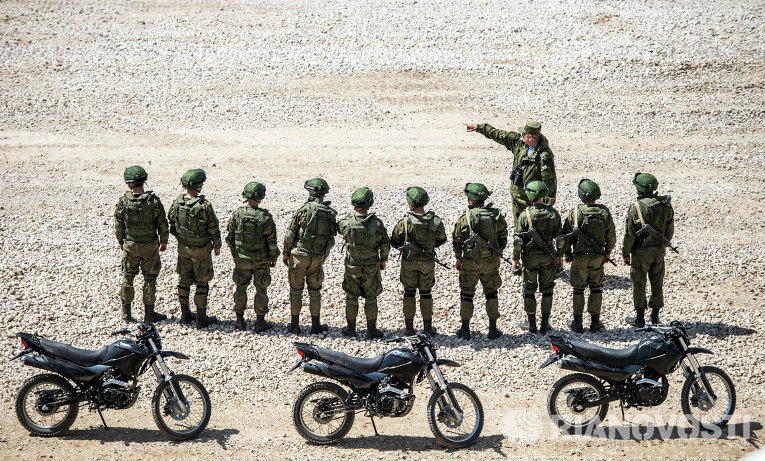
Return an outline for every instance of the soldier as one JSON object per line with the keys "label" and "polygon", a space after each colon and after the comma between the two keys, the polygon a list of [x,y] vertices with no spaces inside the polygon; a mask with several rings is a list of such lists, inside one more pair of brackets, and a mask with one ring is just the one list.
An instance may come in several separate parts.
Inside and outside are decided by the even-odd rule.
{"label": "soldier", "polygon": [[[562,232],[561,216],[552,206],[545,204],[544,200],[548,192],[546,184],[541,181],[532,181],[526,184],[524,192],[533,205],[525,209],[515,222],[514,238],[513,265],[514,270],[521,268],[521,256],[523,261],[522,267],[524,307],[528,317],[528,332],[537,333],[536,318],[536,304],[535,293],[538,287],[542,295],[541,304],[542,319],[539,330],[540,334],[545,334],[552,328],[549,322],[553,300],[553,291],[555,284],[556,268],[562,268],[563,260],[561,256],[563,242],[551,249],[551,244]],[[531,237],[527,231],[531,228],[535,229],[544,244],[548,246],[555,259],[554,264],[545,250],[539,247],[536,242],[529,245]]]}
{"label": "soldier", "polygon": [[320,323],[321,289],[324,278],[323,264],[335,243],[334,237],[337,232],[336,212],[324,198],[330,189],[326,181],[320,178],[314,178],[305,182],[304,187],[309,193],[309,198],[297,211],[291,220],[284,237],[283,254],[283,262],[288,268],[288,275],[290,290],[291,322],[287,325],[288,332],[300,335],[301,331],[299,324],[299,315],[302,308],[302,297],[304,286],[308,286],[309,296],[309,307],[312,323],[310,334],[318,334],[327,331],[327,325]]}
{"label": "soldier", "polygon": [[356,338],[356,321],[359,305],[359,297],[364,297],[365,301],[364,309],[367,321],[366,339],[382,338],[383,334],[377,327],[377,297],[382,291],[381,270],[385,269],[390,249],[390,241],[383,223],[375,214],[367,212],[374,202],[374,196],[370,189],[363,187],[353,192],[351,202],[354,208],[354,213],[349,214],[338,222],[339,232],[344,238],[347,249],[344,278],[342,286],[346,294],[346,309],[347,327],[342,328],[342,335]]}
{"label": "soldier", "polygon": [[159,198],[150,191],[144,191],[144,184],[147,179],[147,172],[141,166],[129,166],[124,172],[124,179],[129,188],[117,203],[114,215],[115,231],[120,248],[123,252],[122,265],[123,278],[120,293],[122,304],[122,321],[134,321],[131,314],[131,305],[135,294],[134,279],[140,269],[144,278],[143,292],[144,314],[144,321],[149,323],[164,320],[166,316],[155,311],[156,280],[161,268],[160,252],[166,251],[168,238],[168,223],[165,217],[164,208]]}
{"label": "soldier", "polygon": [[276,227],[271,214],[265,209],[258,207],[265,195],[266,186],[257,182],[249,182],[245,187],[242,194],[248,204],[237,208],[228,224],[226,241],[231,251],[235,264],[233,274],[233,280],[236,285],[234,296],[234,310],[236,314],[236,328],[241,331],[245,330],[244,312],[247,304],[247,288],[251,280],[256,288],[254,303],[256,314],[255,332],[263,332],[272,326],[264,320],[268,309],[268,301],[267,289],[271,282],[271,268],[275,267],[280,252],[277,245]]}
{"label": "soldier", "polygon": [[444,226],[440,218],[432,211],[425,212],[424,207],[430,201],[427,192],[419,187],[409,187],[405,193],[410,212],[396,224],[391,235],[391,245],[398,248],[408,243],[416,245],[431,257],[414,253],[409,254],[409,250],[403,250],[401,264],[400,279],[404,288],[403,309],[407,335],[414,335],[414,318],[416,311],[416,301],[415,296],[418,289],[420,294],[420,308],[423,320],[423,328],[428,334],[436,335],[436,329],[432,326],[433,308],[433,303],[431,291],[435,282],[435,248],[444,244],[447,240]]}
{"label": "soldier", "polygon": [[[584,290],[589,284],[590,292],[587,305],[591,318],[589,330],[595,333],[603,328],[600,318],[602,299],[602,285],[605,277],[604,264],[611,259],[610,255],[616,243],[615,228],[611,214],[606,206],[594,203],[601,195],[599,187],[596,183],[588,179],[582,179],[578,186],[578,196],[583,202],[570,212],[564,224],[564,231],[567,235],[565,243],[565,262],[571,262],[570,279],[573,290],[573,321],[568,324],[571,330],[578,333],[583,333]],[[570,234],[577,228],[586,235],[581,238]]]}
{"label": "soldier", "polygon": [[[636,312],[636,318],[628,318],[627,322],[638,328],[645,327],[644,315],[647,304],[651,309],[651,323],[659,324],[659,312],[663,305],[663,281],[665,273],[665,263],[666,243],[655,237],[645,234],[640,236],[635,234],[645,225],[649,225],[670,242],[674,233],[674,213],[669,195],[659,197],[656,192],[658,182],[655,176],[645,173],[636,173],[633,179],[639,198],[630,206],[626,220],[622,252],[624,264],[631,267],[630,276],[633,286],[633,300]],[[651,298],[646,304],[646,275],[651,285]]]}
{"label": "soldier", "polygon": [[[178,294],[182,315],[180,321],[186,324],[196,321],[196,327],[200,329],[218,322],[216,317],[206,315],[209,286],[209,282],[214,276],[211,251],[220,256],[221,238],[218,220],[209,201],[200,192],[207,175],[202,169],[192,169],[185,172],[181,179],[182,186],[186,188],[186,194],[180,194],[174,201],[168,213],[170,233],[178,239],[178,259],[176,271],[179,275]],[[196,284],[194,299],[196,310],[196,318],[192,314],[189,307],[190,285]]]}
{"label": "soldier", "polygon": [[459,337],[467,340],[471,339],[470,324],[474,309],[473,300],[477,283],[481,282],[486,300],[486,309],[489,322],[488,339],[496,339],[503,334],[497,327],[497,321],[500,316],[498,305],[498,290],[502,283],[499,268],[501,261],[501,253],[507,245],[507,224],[501,210],[492,207],[491,203],[485,205],[485,201],[492,193],[481,183],[468,183],[464,190],[468,200],[468,209],[460,216],[455,225],[453,233],[453,247],[456,259],[455,267],[459,272],[459,278],[461,302],[460,314],[462,326],[454,333]]}
{"label": "soldier", "polygon": [[520,133],[497,129],[487,124],[465,124],[468,132],[477,132],[503,145],[513,153],[513,170],[510,178],[513,182],[511,188],[513,203],[514,223],[522,211],[531,204],[524,193],[524,185],[531,181],[543,181],[549,190],[544,202],[552,206],[555,202],[557,183],[553,154],[549,146],[547,138],[541,134],[541,123],[534,121],[528,121],[524,127],[519,128]]}

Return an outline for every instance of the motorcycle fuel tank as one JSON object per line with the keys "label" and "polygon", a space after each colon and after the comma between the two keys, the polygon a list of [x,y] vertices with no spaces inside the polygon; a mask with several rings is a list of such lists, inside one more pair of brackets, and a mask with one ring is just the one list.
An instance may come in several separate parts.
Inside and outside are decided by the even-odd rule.
{"label": "motorcycle fuel tank", "polygon": [[146,358],[149,354],[134,341],[130,339],[121,339],[110,345],[102,362],[103,363],[117,368],[129,375],[135,376]]}
{"label": "motorcycle fuel tank", "polygon": [[415,377],[420,370],[425,366],[426,362],[407,348],[403,347],[397,347],[387,352],[380,367],[380,372],[384,373],[388,373],[404,381],[409,381]]}
{"label": "motorcycle fuel tank", "polygon": [[667,343],[657,336],[652,336],[651,338],[645,339],[639,343],[637,355],[635,359],[636,364],[648,367],[663,375],[670,373],[681,359],[684,356],[680,350]]}

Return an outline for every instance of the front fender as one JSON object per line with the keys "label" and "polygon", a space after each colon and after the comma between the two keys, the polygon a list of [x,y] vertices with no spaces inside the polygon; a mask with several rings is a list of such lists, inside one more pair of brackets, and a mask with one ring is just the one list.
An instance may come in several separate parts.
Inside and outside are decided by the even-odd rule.
{"label": "front fender", "polygon": [[697,347],[692,347],[688,348],[688,353],[693,354],[701,353],[704,354],[712,354],[714,353],[710,350],[705,348]]}
{"label": "front fender", "polygon": [[181,359],[188,360],[189,358],[190,357],[182,353],[174,351],[160,351],[160,355],[162,358],[173,357],[179,358]]}
{"label": "front fender", "polygon": [[441,366],[457,367],[461,366],[461,364],[455,361],[450,360],[446,359],[437,359],[436,361],[436,365]]}

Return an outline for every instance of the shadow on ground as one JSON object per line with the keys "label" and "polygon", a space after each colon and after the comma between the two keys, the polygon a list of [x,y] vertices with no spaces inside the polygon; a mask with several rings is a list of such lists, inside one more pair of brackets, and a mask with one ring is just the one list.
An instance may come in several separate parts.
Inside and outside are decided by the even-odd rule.
{"label": "shadow on ground", "polygon": [[[108,430],[101,427],[94,427],[82,430],[71,430],[59,438],[69,440],[90,440],[99,441],[103,444],[109,442],[123,442],[126,447],[133,443],[162,442],[174,442],[158,429],[132,428],[110,426]],[[216,441],[225,450],[227,446],[228,439],[232,436],[239,433],[239,430],[233,429],[205,429],[200,436],[194,439],[183,441],[183,443],[203,443],[211,441]]]}
{"label": "shadow on ground", "polygon": [[[409,451],[420,452],[434,450],[444,451],[448,453],[458,451],[455,449],[448,449],[442,445],[433,437],[398,435],[388,435],[382,434],[378,436],[363,436],[351,438],[344,438],[338,443],[337,448],[346,449],[364,449],[375,450],[383,452],[388,451]],[[491,448],[501,454],[501,443],[504,438],[502,435],[492,435],[478,438],[475,444],[463,449],[458,450],[461,453],[465,453],[468,458],[471,451],[483,451]]]}

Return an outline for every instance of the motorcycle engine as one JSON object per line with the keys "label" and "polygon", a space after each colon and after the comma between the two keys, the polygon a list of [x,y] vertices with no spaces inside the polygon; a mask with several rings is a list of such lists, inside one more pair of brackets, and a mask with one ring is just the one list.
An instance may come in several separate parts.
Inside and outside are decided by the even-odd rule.
{"label": "motorcycle engine", "polygon": [[651,370],[647,370],[642,374],[637,376],[635,382],[635,391],[634,393],[637,398],[639,405],[650,406],[655,406],[661,404],[667,397],[669,385],[666,376],[662,376]]}
{"label": "motorcycle engine", "polygon": [[415,396],[404,389],[405,385],[395,378],[387,378],[382,381],[378,390],[379,393],[377,401],[377,405],[384,416],[400,417],[406,415],[413,407]]}
{"label": "motorcycle engine", "polygon": [[131,407],[137,400],[140,388],[129,383],[130,378],[121,373],[106,372],[102,378],[100,393],[102,403],[110,407],[118,409],[123,409]]}

